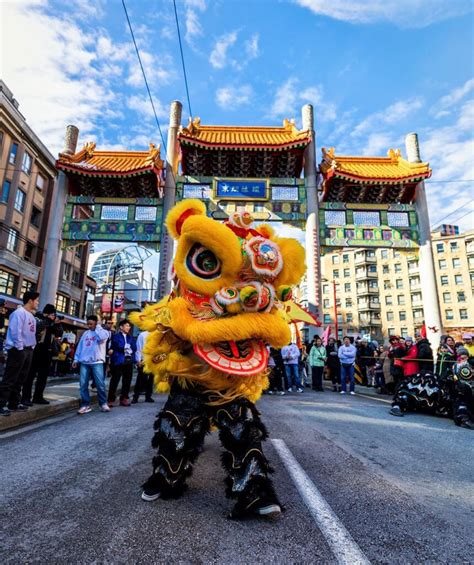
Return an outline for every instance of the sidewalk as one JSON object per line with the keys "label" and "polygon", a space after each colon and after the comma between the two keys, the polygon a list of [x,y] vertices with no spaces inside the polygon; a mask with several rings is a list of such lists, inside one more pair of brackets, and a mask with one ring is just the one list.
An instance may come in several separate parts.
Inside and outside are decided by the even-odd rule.
{"label": "sidewalk", "polygon": [[[79,409],[80,403],[80,399],[78,377],[68,379],[57,379],[51,378],[51,382],[46,388],[44,395],[46,399],[50,401],[50,405],[34,405],[24,412],[12,412],[10,416],[0,418],[0,432],[8,430],[34,422],[70,411]],[[91,402],[96,403],[96,394],[94,390],[91,390]]]}

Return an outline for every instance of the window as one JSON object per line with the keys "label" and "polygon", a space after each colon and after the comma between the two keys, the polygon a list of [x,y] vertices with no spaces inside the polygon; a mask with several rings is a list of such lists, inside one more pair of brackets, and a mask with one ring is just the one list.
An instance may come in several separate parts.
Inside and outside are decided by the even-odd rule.
{"label": "window", "polygon": [[420,303],[422,300],[421,293],[413,293],[411,296],[411,300],[413,304]]}
{"label": "window", "polygon": [[443,286],[447,286],[449,284],[448,277],[449,276],[444,275],[440,277],[441,285]]}
{"label": "window", "polygon": [[460,318],[461,320],[465,320],[468,319],[468,313],[467,309],[460,309],[459,312]]}
{"label": "window", "polygon": [[398,295],[397,298],[397,304],[400,305],[405,305],[405,296],[403,295]]}
{"label": "window", "polygon": [[400,311],[399,314],[399,320],[402,321],[406,321],[406,311]]}
{"label": "window", "polygon": [[368,272],[371,273],[376,273],[377,271],[377,266],[375,264],[372,264],[368,265]]}
{"label": "window", "polygon": [[389,266],[387,265],[383,265],[382,270],[383,274],[388,274],[389,272]]}
{"label": "window", "polygon": [[444,292],[443,295],[443,302],[446,303],[451,303],[451,293],[449,292]]}
{"label": "window", "polygon": [[418,270],[419,266],[419,265],[418,261],[415,261],[408,263],[408,271],[411,272]]}
{"label": "window", "polygon": [[366,257],[371,258],[375,258],[375,251],[371,250],[367,250],[369,251],[366,251]]}
{"label": "window", "polygon": [[40,174],[37,175],[36,184],[36,189],[41,192],[45,189],[44,188],[46,181],[44,177]]}
{"label": "window", "polygon": [[416,276],[417,277],[410,277],[409,280],[409,284],[410,288],[414,288],[419,286],[420,284],[420,278]]}
{"label": "window", "polygon": [[468,268],[471,269],[469,270],[474,269],[474,258],[473,256],[469,256],[471,257],[468,257]]}
{"label": "window", "polygon": [[41,223],[41,211],[37,207],[33,206],[31,215],[30,222],[34,227],[39,228]]}
{"label": "window", "polygon": [[396,263],[394,266],[395,271],[396,273],[400,273],[402,270],[402,265],[400,263]]}
{"label": "window", "polygon": [[400,252],[396,251],[393,252],[393,257],[396,258],[400,257],[401,256]]}
{"label": "window", "polygon": [[6,271],[0,270],[0,293],[5,294],[11,296],[15,296],[17,287],[18,279],[15,275],[11,273]]}
{"label": "window", "polygon": [[349,255],[347,254],[343,254],[342,259],[343,257],[343,263],[348,263],[349,261]]}
{"label": "window", "polygon": [[11,228],[8,229],[8,234],[6,248],[11,251],[15,253],[16,253],[18,249],[18,245],[19,235],[17,231]]}
{"label": "window", "polygon": [[5,179],[3,184],[0,202],[7,202],[9,197],[11,185],[11,181],[6,179]]}
{"label": "window", "polygon": [[347,292],[351,292],[351,284],[349,283],[345,283],[344,286],[344,291]]}
{"label": "window", "polygon": [[390,281],[388,280],[384,280],[383,286],[384,290],[386,290],[392,288],[392,285]]}
{"label": "window", "polygon": [[444,244],[442,243],[437,243],[436,245],[436,249],[438,253],[443,253],[444,251]]}
{"label": "window", "polygon": [[332,264],[339,264],[340,260],[340,259],[339,255],[333,255],[332,258]]}
{"label": "window", "polygon": [[465,292],[463,291],[458,291],[457,294],[457,301],[460,302],[465,302],[466,300]]}
{"label": "window", "polygon": [[71,300],[70,305],[69,312],[71,316],[79,317],[80,313],[80,302],[75,300]]}
{"label": "window", "polygon": [[26,197],[26,193],[19,189],[18,188],[15,198],[14,208],[18,211],[22,213],[24,212]]}
{"label": "window", "polygon": [[338,323],[343,323],[343,315],[341,314],[337,314],[337,319]]}
{"label": "window", "polygon": [[438,260],[438,265],[440,270],[443,270],[447,268],[447,263],[446,259],[440,259],[442,260]]}
{"label": "window", "polygon": [[30,242],[26,242],[25,246],[24,255],[24,259],[29,262],[34,262],[34,256],[35,246],[31,243]]}
{"label": "window", "polygon": [[408,335],[408,329],[406,328],[401,328],[401,336],[403,337],[407,337]]}
{"label": "window", "polygon": [[76,286],[80,285],[79,284],[80,276],[79,272],[74,270],[72,273],[72,284]]}
{"label": "window", "polygon": [[327,308],[326,309],[330,307],[330,300],[328,299],[324,299],[323,302],[323,308]]}
{"label": "window", "polygon": [[25,152],[23,158],[22,166],[21,168],[23,172],[29,175],[31,171],[32,161],[32,156],[27,152]]}
{"label": "window", "polygon": [[352,307],[353,303],[351,298],[346,298],[345,301],[345,307],[348,308]]}
{"label": "window", "polygon": [[324,323],[326,324],[330,324],[331,322],[331,318],[330,314],[324,314]]}
{"label": "window", "polygon": [[71,265],[68,263],[63,263],[63,278],[68,281],[69,281],[71,272]]}
{"label": "window", "polygon": [[452,264],[453,268],[460,268],[461,264],[460,259],[458,258],[453,258],[452,260]]}
{"label": "window", "polygon": [[339,270],[333,270],[333,278],[339,278]]}
{"label": "window", "polygon": [[339,307],[341,306],[341,302],[340,298],[337,298],[336,301],[336,306]]}
{"label": "window", "polygon": [[453,310],[449,309],[447,310],[445,310],[445,314],[446,320],[453,320],[454,317]]}
{"label": "window", "polygon": [[381,253],[381,258],[384,259],[388,259],[388,250],[382,250]]}
{"label": "window", "polygon": [[324,286],[323,284],[322,291],[325,295],[326,294],[329,292],[329,288],[327,284],[325,284]]}
{"label": "window", "polygon": [[392,328],[387,328],[387,332],[389,336],[395,334],[395,328],[391,327]]}
{"label": "window", "polygon": [[417,320],[422,319],[423,317],[423,310],[419,309],[415,309],[417,310],[413,310],[413,318]]}
{"label": "window", "polygon": [[9,160],[8,159],[9,164],[15,164],[18,149],[18,145],[17,143],[13,143],[10,151]]}
{"label": "window", "polygon": [[75,249],[75,257],[79,259],[81,259],[82,258],[83,248],[84,250],[83,246],[77,246]]}
{"label": "window", "polygon": [[455,275],[454,278],[455,284],[458,285],[462,285],[463,283],[463,279],[462,275]]}
{"label": "window", "polygon": [[450,249],[451,251],[455,251],[459,249],[459,246],[457,241],[454,241],[450,242]]}
{"label": "window", "polygon": [[347,312],[346,315],[346,322],[348,323],[352,323],[353,321],[353,314],[349,312]]}
{"label": "window", "polygon": [[396,288],[398,289],[402,289],[403,287],[403,280],[401,279],[397,279],[396,282]]}
{"label": "window", "polygon": [[388,305],[392,305],[393,303],[393,297],[391,296],[386,296],[385,299],[385,304]]}
{"label": "window", "polygon": [[67,297],[61,294],[57,294],[55,304],[57,311],[65,313],[66,311],[67,313],[67,305],[68,301]]}
{"label": "window", "polygon": [[26,279],[23,279],[20,291],[20,295],[22,296],[27,292],[33,291],[35,286],[35,283]]}
{"label": "window", "polygon": [[369,288],[372,289],[378,289],[378,282],[379,281],[371,279],[373,280],[369,280]]}
{"label": "window", "polygon": [[344,269],[343,271],[343,275],[345,278],[350,277],[350,269]]}
{"label": "window", "polygon": [[387,321],[392,321],[394,320],[394,316],[393,312],[387,312],[386,315]]}

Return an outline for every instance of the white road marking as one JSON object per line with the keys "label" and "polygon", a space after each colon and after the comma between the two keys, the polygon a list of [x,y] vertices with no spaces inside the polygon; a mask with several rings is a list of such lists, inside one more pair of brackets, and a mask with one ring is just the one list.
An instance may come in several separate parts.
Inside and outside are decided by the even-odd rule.
{"label": "white road marking", "polygon": [[345,527],[338,518],[317,488],[295,458],[282,439],[271,439],[272,443],[290,475],[306,505],[310,511],[317,525],[324,536],[338,562],[345,565],[368,565],[370,562],[359,547]]}
{"label": "white road marking", "polygon": [[4,439],[33,430],[39,428],[59,422],[77,415],[75,409],[73,413],[70,412],[66,415],[59,417],[50,417],[43,420],[39,422],[10,431],[0,432],[0,439]]}

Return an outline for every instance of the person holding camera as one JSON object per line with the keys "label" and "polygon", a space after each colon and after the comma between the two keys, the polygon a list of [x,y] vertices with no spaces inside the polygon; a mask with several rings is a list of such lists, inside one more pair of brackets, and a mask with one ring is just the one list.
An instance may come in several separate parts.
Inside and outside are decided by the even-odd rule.
{"label": "person holding camera", "polygon": [[116,397],[116,393],[119,382],[122,378],[122,385],[120,397],[120,406],[130,406],[129,396],[137,347],[135,339],[130,333],[132,327],[130,323],[126,318],[119,322],[119,330],[112,336],[109,349],[111,378],[109,387],[108,402],[109,407],[113,407]]}
{"label": "person holding camera", "polygon": [[[55,338],[61,337],[63,333],[63,328],[61,324],[61,317],[57,316],[55,307],[51,304],[46,304],[42,312],[36,313],[36,345],[33,354],[33,359],[28,376],[22,388],[22,393],[21,400],[22,404],[29,407],[35,404],[47,405],[50,402],[44,398],[44,392],[52,364],[54,342]],[[34,394],[32,400],[32,388],[36,379]]]}

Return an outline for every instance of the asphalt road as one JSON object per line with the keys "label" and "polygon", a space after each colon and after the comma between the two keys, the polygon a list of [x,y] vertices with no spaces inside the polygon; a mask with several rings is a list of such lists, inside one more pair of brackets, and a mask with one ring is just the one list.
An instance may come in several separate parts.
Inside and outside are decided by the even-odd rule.
{"label": "asphalt road", "polygon": [[345,562],[400,563],[467,563],[474,557],[472,525],[474,515],[473,484],[474,432],[457,428],[451,421],[422,415],[394,418],[388,414],[389,404],[372,398],[305,391],[304,395],[267,396],[258,404],[275,442],[266,441],[265,449],[276,471],[274,481],[286,510],[279,520],[271,522],[253,519],[238,523],[225,518],[232,504],[224,496],[219,458],[220,448],[216,434],[208,438],[186,495],[180,501],[141,502],[139,483],[150,474],[152,422],[164,396],[154,405],[141,403],[129,408],[114,408],[110,414],[95,412],[81,417],[71,414],[0,435],[0,515],[0,563],[327,563]]}

